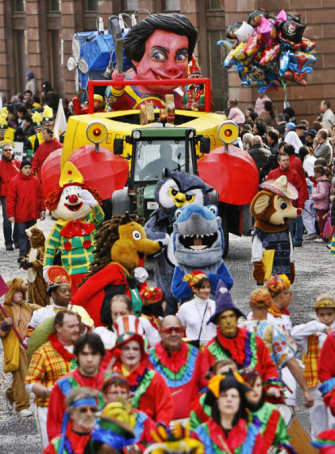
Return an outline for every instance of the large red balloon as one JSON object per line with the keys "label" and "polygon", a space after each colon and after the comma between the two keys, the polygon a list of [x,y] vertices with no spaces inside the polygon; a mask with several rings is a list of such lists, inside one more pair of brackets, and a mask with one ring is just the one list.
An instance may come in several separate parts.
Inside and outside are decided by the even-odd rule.
{"label": "large red balloon", "polygon": [[86,145],[79,148],[72,153],[68,160],[71,161],[82,174],[86,185],[94,187],[98,190],[103,200],[110,198],[115,190],[123,189],[127,181],[128,177],[129,167],[128,162],[119,156],[114,154],[109,150],[99,146],[99,152],[95,152],[95,145]]}
{"label": "large red balloon", "polygon": [[[122,189],[127,182],[129,169],[128,162],[105,148],[99,146],[99,152],[95,152],[95,145],[86,145],[73,152],[69,159],[83,175],[85,184],[96,188],[99,192],[103,200],[110,198],[115,190]],[[50,154],[44,163],[42,169],[42,175],[43,189],[46,196],[55,189],[59,188],[61,157],[62,150],[60,149]]]}
{"label": "large red balloon", "polygon": [[43,191],[46,198],[54,190],[59,188],[60,169],[61,163],[61,159],[62,149],[59,149],[52,152],[43,163],[41,171],[41,175]]}
{"label": "large red balloon", "polygon": [[235,205],[242,205],[250,203],[257,192],[259,187],[259,173],[255,163],[248,152],[232,145],[229,145],[227,154],[224,146],[218,148],[201,158],[198,162],[199,175],[203,181],[211,186],[219,193],[219,201]]}

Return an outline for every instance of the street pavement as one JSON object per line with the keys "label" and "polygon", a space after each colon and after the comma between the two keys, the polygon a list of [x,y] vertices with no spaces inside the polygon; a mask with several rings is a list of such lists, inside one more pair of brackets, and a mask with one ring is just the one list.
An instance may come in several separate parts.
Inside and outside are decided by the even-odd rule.
{"label": "street pavement", "polygon": [[[335,296],[334,279],[335,257],[331,256],[325,244],[321,244],[304,241],[303,247],[295,249],[296,271],[297,277],[294,286],[293,299],[290,308],[293,325],[310,321],[315,316],[312,307],[318,294],[328,292]],[[15,415],[15,412],[6,412],[4,405],[3,392],[11,381],[11,374],[3,374],[3,356],[2,347],[0,347],[0,453],[13,454],[42,454],[42,449],[34,418],[23,418]],[[251,237],[239,237],[230,235],[230,248],[228,256],[225,261],[234,279],[235,283],[231,291],[232,297],[236,305],[245,313],[249,312],[248,300],[251,292],[255,287],[255,283],[252,279],[251,248]],[[5,281],[15,277],[26,277],[26,271],[20,270],[17,262],[18,256],[18,250],[11,252],[5,252],[2,230],[0,230],[0,273]],[[303,407],[303,395],[299,390],[298,395],[297,417],[307,430],[309,426],[308,411]],[[48,217],[46,221],[38,221],[38,226],[47,236],[51,230],[54,222]],[[148,265],[150,277],[149,281],[153,282],[153,262],[149,260]],[[0,215],[0,226],[2,226],[2,220]],[[33,395],[30,400],[33,402]]]}

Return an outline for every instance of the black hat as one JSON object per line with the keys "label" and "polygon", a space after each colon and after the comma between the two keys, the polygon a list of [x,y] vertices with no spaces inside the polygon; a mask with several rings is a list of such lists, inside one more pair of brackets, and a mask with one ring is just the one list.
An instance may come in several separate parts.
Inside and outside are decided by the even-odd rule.
{"label": "black hat", "polygon": [[229,291],[225,286],[222,280],[219,280],[216,291],[215,302],[216,300],[216,309],[214,314],[209,319],[207,324],[211,323],[211,322],[215,323],[216,317],[223,312],[230,310],[234,310],[238,316],[238,317],[242,316],[242,317],[246,318],[245,314],[239,309],[234,304]]}
{"label": "black hat", "polygon": [[307,130],[307,126],[304,124],[300,124],[295,127],[296,131],[298,129],[306,131]]}
{"label": "black hat", "polygon": [[314,138],[315,138],[316,134],[317,136],[317,131],[313,129],[310,129],[306,131],[305,130],[304,135],[308,135]]}
{"label": "black hat", "polygon": [[30,160],[26,159],[25,159],[21,162],[20,169],[21,169],[25,166],[32,166],[32,164]]}
{"label": "black hat", "polygon": [[234,388],[238,390],[240,394],[244,394],[252,389],[250,385],[246,383],[238,372],[227,371],[229,372],[223,374],[217,375],[211,378],[208,384],[208,390],[206,394],[205,401],[205,405],[212,405],[219,396],[222,391],[229,389]]}

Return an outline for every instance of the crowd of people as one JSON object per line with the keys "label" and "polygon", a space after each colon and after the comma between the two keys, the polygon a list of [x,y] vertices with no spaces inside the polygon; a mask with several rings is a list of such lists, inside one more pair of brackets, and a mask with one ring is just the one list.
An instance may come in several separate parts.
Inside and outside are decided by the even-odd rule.
{"label": "crowd of people", "polygon": [[[335,347],[333,337],[327,335],[335,329],[335,302],[329,294],[319,295],[313,308],[317,319],[292,328],[288,307],[292,298],[292,287],[287,275],[274,275],[264,286],[256,288],[249,297],[250,312],[247,316],[236,306],[227,287],[220,280],[217,288],[212,288],[210,277],[196,269],[184,277],[192,297],[179,306],[177,313],[164,316],[166,301],[162,290],[156,287],[141,295],[141,300],[135,311],[129,297],[121,293],[110,298],[110,325],[96,327],[89,313],[82,306],[72,304],[71,278],[63,268],[53,264],[44,271],[47,289],[42,306],[26,296],[30,284],[18,277],[7,282],[8,289],[0,316],[0,334],[4,350],[4,371],[12,374],[12,384],[4,393],[6,411],[17,411],[23,417],[35,416],[45,453],[99,454],[128,452],[133,454],[144,452],[157,444],[157,449],[169,450],[168,443],[173,442],[176,452],[203,453],[294,453],[286,423],[279,409],[285,403],[292,417],[296,400],[296,387],[300,386],[309,412],[312,438],[324,447],[333,434],[326,432],[334,424],[335,405],[334,394],[335,371],[331,358]],[[294,247],[302,247],[304,230],[308,233],[304,239],[326,244],[335,254],[335,245],[330,244],[335,224],[333,161],[335,141],[335,117],[327,100],[320,102],[321,115],[311,126],[307,120],[297,121],[293,109],[289,106],[276,116],[271,99],[261,94],[254,107],[250,106],[243,113],[239,108],[237,99],[229,99],[227,117],[240,125],[240,135],[236,144],[249,152],[259,171],[259,182],[284,176],[298,189],[299,196],[293,205],[304,210],[303,216],[289,220]],[[28,271],[30,262],[24,261],[30,248],[26,231],[46,215],[45,198],[41,184],[43,163],[51,152],[63,146],[53,137],[52,122],[59,99],[48,82],[43,83],[43,99],[39,98],[31,70],[27,75],[29,87],[6,104],[7,124],[3,123],[2,159],[0,163],[0,190],[6,252],[19,248],[19,265]],[[25,156],[22,162],[14,158],[12,141],[24,141]],[[303,351],[304,370],[296,357],[299,347]],[[95,109],[102,109],[102,100],[96,95]],[[36,396],[32,412],[29,400],[30,392]],[[72,114],[65,101],[65,114]],[[86,112],[79,102],[75,109]]]}

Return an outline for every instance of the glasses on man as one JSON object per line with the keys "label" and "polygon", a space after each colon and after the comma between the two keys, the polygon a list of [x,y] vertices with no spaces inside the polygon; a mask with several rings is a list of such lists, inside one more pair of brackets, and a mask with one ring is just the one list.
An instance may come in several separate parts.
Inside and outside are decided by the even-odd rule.
{"label": "glasses on man", "polygon": [[13,150],[11,149],[6,148],[8,149],[3,149],[3,152],[10,152]]}
{"label": "glasses on man", "polygon": [[164,329],[160,328],[159,331],[166,334],[172,334],[173,332],[173,331],[178,334],[180,334],[184,333],[184,328],[182,327],[172,327]]}
{"label": "glasses on man", "polygon": [[93,407],[89,406],[90,407],[79,407],[78,409],[79,413],[85,414],[86,413],[89,411],[94,414],[98,412],[98,408],[97,407]]}

